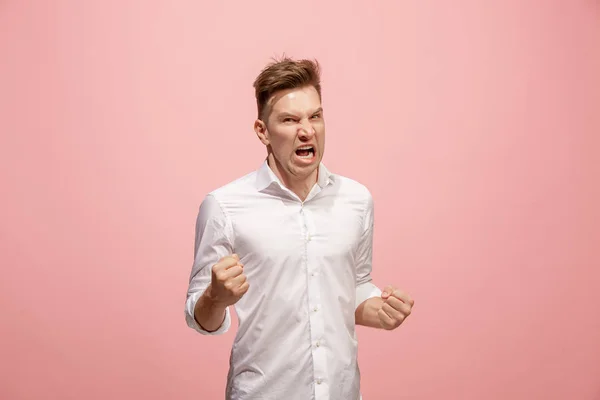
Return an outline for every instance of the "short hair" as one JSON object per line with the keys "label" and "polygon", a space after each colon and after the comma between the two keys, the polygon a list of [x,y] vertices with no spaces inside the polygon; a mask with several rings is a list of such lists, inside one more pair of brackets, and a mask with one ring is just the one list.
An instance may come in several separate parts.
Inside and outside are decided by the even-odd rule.
{"label": "short hair", "polygon": [[275,60],[264,68],[253,83],[256,99],[259,119],[263,119],[265,111],[272,96],[278,91],[299,88],[307,86],[313,86],[321,99],[320,68],[317,60],[302,59],[297,61],[284,56],[281,60]]}

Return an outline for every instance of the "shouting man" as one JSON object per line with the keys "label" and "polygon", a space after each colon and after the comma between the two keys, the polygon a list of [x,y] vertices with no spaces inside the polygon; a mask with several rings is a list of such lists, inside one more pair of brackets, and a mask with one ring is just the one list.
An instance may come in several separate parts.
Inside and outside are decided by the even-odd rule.
{"label": "shouting man", "polygon": [[230,306],[234,307],[239,319],[239,325],[231,353],[226,395],[227,400],[357,400],[361,398],[355,324],[389,330],[397,328],[411,312],[414,302],[407,294],[390,285],[382,291],[372,283],[373,200],[367,188],[354,180],[331,172],[321,163],[325,148],[325,124],[318,63],[307,60],[296,61],[287,58],[268,65],[254,82],[258,111],[254,131],[267,150],[267,158],[257,170],[208,194],[200,206],[196,226],[195,256],[186,300],[186,319],[189,326],[202,334],[213,335],[225,333],[231,326]]}

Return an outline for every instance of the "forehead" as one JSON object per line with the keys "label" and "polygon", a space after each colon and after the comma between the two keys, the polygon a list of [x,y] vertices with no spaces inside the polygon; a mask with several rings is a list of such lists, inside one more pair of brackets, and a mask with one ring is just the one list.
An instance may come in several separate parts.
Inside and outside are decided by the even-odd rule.
{"label": "forehead", "polygon": [[321,101],[318,93],[313,86],[306,86],[306,87],[282,90],[274,94],[270,100],[272,111],[276,113],[289,112],[303,112],[313,110],[319,108],[321,105]]}

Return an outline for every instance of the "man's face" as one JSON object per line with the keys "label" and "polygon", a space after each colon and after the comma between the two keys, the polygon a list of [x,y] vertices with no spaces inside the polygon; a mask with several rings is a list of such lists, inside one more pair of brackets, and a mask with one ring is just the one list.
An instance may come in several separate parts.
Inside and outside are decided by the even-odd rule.
{"label": "man's face", "polygon": [[270,101],[267,107],[265,121],[258,120],[255,125],[255,129],[261,141],[270,148],[280,173],[286,175],[286,178],[306,179],[317,169],[323,157],[325,141],[325,126],[319,94],[312,85],[300,88],[284,90],[275,94]]}

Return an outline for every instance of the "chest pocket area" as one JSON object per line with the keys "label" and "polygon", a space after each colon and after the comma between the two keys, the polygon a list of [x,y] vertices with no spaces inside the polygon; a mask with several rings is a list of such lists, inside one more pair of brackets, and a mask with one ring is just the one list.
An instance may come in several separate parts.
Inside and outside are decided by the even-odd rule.
{"label": "chest pocket area", "polygon": [[252,215],[239,216],[234,222],[234,228],[235,236],[234,249],[246,264],[259,259],[266,261],[271,260],[280,260],[288,254],[300,251],[302,247],[302,237],[303,227],[298,213],[283,212],[267,208],[255,211]]}
{"label": "chest pocket area", "polygon": [[362,233],[362,225],[360,219],[356,214],[341,208],[325,214],[308,218],[307,225],[307,233],[309,240],[309,245],[315,249],[325,257],[332,257],[353,258]]}

